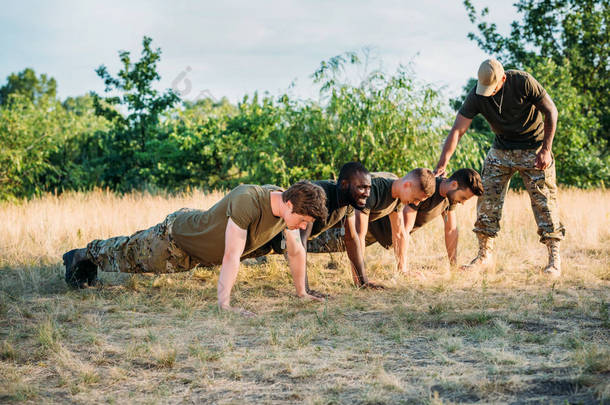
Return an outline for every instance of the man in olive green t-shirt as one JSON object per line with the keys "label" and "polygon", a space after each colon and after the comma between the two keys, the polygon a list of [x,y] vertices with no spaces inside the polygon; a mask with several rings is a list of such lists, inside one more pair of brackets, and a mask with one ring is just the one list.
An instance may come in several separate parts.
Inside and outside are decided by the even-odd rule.
{"label": "man in olive green t-shirt", "polygon": [[473,230],[477,235],[479,246],[478,255],[463,269],[471,269],[489,265],[492,261],[492,242],[499,232],[502,207],[511,176],[518,171],[523,179],[531,200],[541,242],[547,246],[549,261],[543,272],[552,277],[560,276],[560,264],[559,245],[565,234],[565,230],[559,219],[554,158],[552,154],[552,144],[556,129],[558,112],[552,100],[543,87],[527,72],[512,70],[505,71],[502,65],[496,59],[488,59],[479,66],[477,85],[469,93],[459,111],[447,138],[435,171],[436,175],[442,175],[460,140],[477,114],[483,114],[495,134],[495,140],[485,160],[482,175],[484,192],[477,205],[477,220]]}
{"label": "man in olive green t-shirt", "polygon": [[[405,205],[403,209],[404,227],[408,240],[410,234],[439,216],[443,216],[445,233],[445,243],[449,260],[451,266],[455,266],[457,262],[458,231],[455,207],[473,197],[482,195],[483,191],[480,174],[472,169],[459,169],[448,178],[437,177],[435,191],[433,195],[418,205],[412,204]],[[394,244],[390,217],[386,216],[378,220],[369,222],[368,231],[365,239],[367,247],[377,242],[387,250]],[[345,249],[340,232],[335,228],[327,231],[318,238],[310,242],[308,251],[316,253],[339,252]]]}
{"label": "man in olive green t-shirt", "polygon": [[299,239],[299,229],[304,229],[316,218],[324,219],[327,214],[325,193],[320,187],[302,180],[284,191],[274,186],[241,185],[235,188],[208,210],[183,209],[171,214],[161,223],[132,235],[92,241],[83,249],[76,249],[66,253],[63,257],[66,268],[66,280],[71,286],[82,287],[85,283],[94,284],[98,267],[104,271],[170,273],[189,270],[198,265],[221,265],[218,287],[218,304],[221,309],[233,309],[230,305],[230,292],[235,282],[241,258],[271,240],[278,232],[285,231],[289,263],[298,297],[314,298],[305,292],[305,253]]}

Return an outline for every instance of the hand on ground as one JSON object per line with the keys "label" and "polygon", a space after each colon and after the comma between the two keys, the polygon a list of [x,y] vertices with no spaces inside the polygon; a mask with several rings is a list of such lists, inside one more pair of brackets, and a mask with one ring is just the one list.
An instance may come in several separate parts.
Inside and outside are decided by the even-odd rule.
{"label": "hand on ground", "polygon": [[242,308],[234,307],[228,306],[230,307],[220,307],[221,310],[231,311],[232,312],[242,316],[250,318],[256,316],[256,314],[255,313]]}
{"label": "hand on ground", "polygon": [[368,281],[363,284],[359,286],[360,288],[377,289],[384,289],[387,288],[383,285],[375,282],[369,281]]}
{"label": "hand on ground", "polygon": [[[316,296],[308,293],[304,293],[303,295],[298,295],[299,298],[304,299],[318,301],[323,301],[323,298],[319,297]],[[311,291],[314,292],[315,294],[315,291]]]}
{"label": "hand on ground", "polygon": [[325,299],[331,298],[331,296],[327,294],[314,290],[310,289],[307,293],[313,296],[318,298]]}

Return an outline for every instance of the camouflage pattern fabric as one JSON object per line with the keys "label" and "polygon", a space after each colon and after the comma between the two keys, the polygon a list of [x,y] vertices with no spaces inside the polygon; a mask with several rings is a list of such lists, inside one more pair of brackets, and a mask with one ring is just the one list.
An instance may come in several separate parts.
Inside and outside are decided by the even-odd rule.
{"label": "camouflage pattern fabric", "polygon": [[331,228],[325,231],[316,237],[308,241],[307,248],[308,253],[325,253],[344,252],[346,249],[344,241],[344,236],[342,233],[343,228],[336,227],[338,228]]}
{"label": "camouflage pattern fabric", "polygon": [[178,247],[171,238],[171,229],[176,216],[181,213],[191,211],[191,209],[184,208],[167,216],[163,222],[148,229],[139,231],[130,236],[123,236],[102,240],[94,240],[87,245],[87,255],[102,271],[113,272],[140,273],[144,272],[161,273],[170,273],[188,271],[197,265],[198,261]]}
{"label": "camouflage pattern fabric", "polygon": [[557,200],[557,190],[554,157],[552,164],[545,170],[535,169],[535,163],[536,153],[541,149],[507,150],[491,148],[485,160],[482,175],[482,181],[484,188],[484,193],[477,201],[477,218],[473,232],[487,235],[491,237],[496,237],[500,229],[500,222],[504,200],[509,186],[510,179],[515,172],[519,172],[523,179],[526,188],[529,195],[541,242],[548,239],[562,240],[566,231],[559,219],[559,210]]}

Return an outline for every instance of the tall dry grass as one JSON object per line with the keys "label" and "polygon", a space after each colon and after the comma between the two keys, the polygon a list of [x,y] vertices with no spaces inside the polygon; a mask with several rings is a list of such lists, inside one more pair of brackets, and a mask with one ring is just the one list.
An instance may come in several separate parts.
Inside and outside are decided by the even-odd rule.
{"label": "tall dry grass", "polygon": [[[17,204],[3,203],[0,207],[0,220],[3,230],[0,234],[0,267],[20,268],[59,263],[63,252],[73,248],[85,246],[90,240],[130,234],[158,223],[168,214],[182,207],[207,209],[223,196],[217,192],[207,194],[200,191],[174,196],[154,195],[134,193],[121,196],[105,191],[99,190],[91,193],[66,193],[60,196],[50,195]],[[594,260],[605,254],[610,243],[610,192],[603,190],[562,189],[559,194],[561,219],[567,229],[566,238],[562,245],[565,276],[583,279],[608,279],[609,264]],[[535,223],[527,192],[509,192],[504,209],[501,232],[496,242],[497,269],[505,275],[519,278],[526,277],[544,264],[546,257],[544,246],[538,242]],[[412,266],[439,271],[446,268],[446,261],[442,227],[440,218],[413,235],[410,252]],[[473,198],[457,210],[460,230],[459,261],[466,262],[476,253],[475,238],[470,231],[476,217],[476,202]],[[371,265],[385,266],[394,263],[391,253],[378,248],[368,248],[368,260]]]}

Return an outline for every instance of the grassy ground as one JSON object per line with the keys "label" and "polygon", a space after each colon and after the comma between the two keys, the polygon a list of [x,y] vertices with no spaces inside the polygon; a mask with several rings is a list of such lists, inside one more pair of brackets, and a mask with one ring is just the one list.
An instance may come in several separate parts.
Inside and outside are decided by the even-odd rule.
{"label": "grassy ground", "polygon": [[[511,193],[506,203],[503,230],[497,242],[497,266],[482,274],[448,271],[440,220],[415,233],[410,249],[412,267],[428,275],[425,280],[404,279],[394,273],[392,253],[376,246],[366,249],[370,277],[391,287],[384,291],[363,291],[352,288],[345,255],[312,255],[311,285],[334,296],[323,304],[296,300],[284,258],[272,256],[266,264],[242,265],[232,302],[259,314],[250,319],[216,311],[214,296],[218,269],[198,269],[185,274],[153,276],[102,273],[103,287],[77,291],[69,290],[63,281],[62,252],[93,239],[131,233],[159,222],[168,213],[183,206],[207,208],[220,196],[196,193],[172,198],[132,195],[120,198],[102,192],[47,197],[25,203],[0,205],[0,323],[0,402],[53,403],[200,403],[451,403],[488,402],[610,403],[610,191],[561,190],[560,200],[567,236],[563,248],[564,277],[555,282],[538,273],[546,258],[544,247],[537,242],[536,230],[527,195]],[[475,254],[475,239],[470,230],[476,213],[474,200],[457,210],[461,225],[460,262],[465,262]]]}

